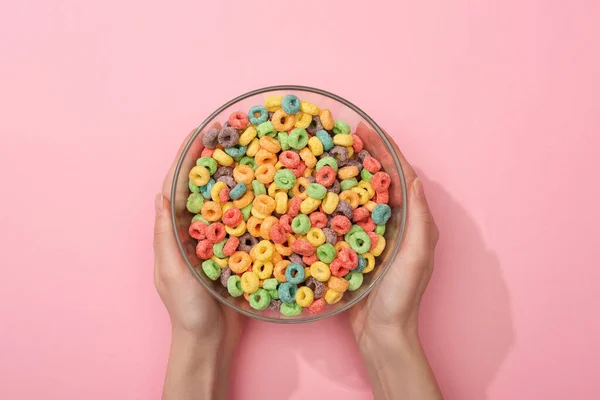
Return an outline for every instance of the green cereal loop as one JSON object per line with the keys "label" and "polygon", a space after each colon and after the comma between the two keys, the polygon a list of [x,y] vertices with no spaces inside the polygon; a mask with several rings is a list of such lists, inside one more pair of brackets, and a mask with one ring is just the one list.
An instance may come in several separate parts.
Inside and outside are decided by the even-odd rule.
{"label": "green cereal loop", "polygon": [[204,203],[204,198],[198,193],[191,193],[188,198],[187,201],[186,206],[188,211],[195,214],[199,213]]}
{"label": "green cereal loop", "polygon": [[384,225],[376,225],[375,232],[377,234],[382,236],[384,235],[386,230],[386,226]]}
{"label": "green cereal loop", "polygon": [[302,307],[298,305],[298,304],[294,302],[295,303],[282,303],[280,307],[280,311],[282,315],[287,316],[294,316],[299,315],[302,311]]}
{"label": "green cereal loop", "polygon": [[316,252],[318,259],[322,262],[327,264],[331,263],[334,259],[336,255],[336,251],[335,248],[332,244],[328,243],[321,244],[323,245],[318,246]]}
{"label": "green cereal loop", "polygon": [[356,225],[352,225],[349,231],[345,234],[344,239],[347,242],[349,242],[350,237],[353,233],[358,232],[364,232],[364,229],[358,225],[354,224]]}
{"label": "green cereal loop", "polygon": [[277,140],[278,140],[281,147],[282,151],[288,150],[290,149],[289,142],[289,136],[287,132],[278,132],[277,136]]}
{"label": "green cereal loop", "polygon": [[316,183],[310,183],[306,188],[306,192],[309,197],[315,199],[322,200],[325,196],[327,194],[327,190],[323,185]]}
{"label": "green cereal loop", "polygon": [[245,207],[240,210],[242,214],[243,218],[244,221],[247,222],[251,215],[251,210],[253,206],[252,202]]}
{"label": "green cereal loop", "polygon": [[227,255],[223,254],[223,248],[226,243],[226,239],[222,241],[214,244],[213,247],[213,252],[215,256],[222,259],[226,258],[226,256]]}
{"label": "green cereal loop", "polygon": [[349,283],[348,288],[349,291],[354,291],[356,290],[362,285],[364,277],[362,273],[356,272],[349,272],[345,277],[345,278],[348,282]]}
{"label": "green cereal loop", "polygon": [[249,302],[251,307],[258,310],[263,310],[268,307],[271,300],[270,293],[269,295],[268,291],[260,287],[256,292],[252,293],[249,298]]}
{"label": "green cereal loop", "polygon": [[198,166],[202,166],[208,169],[208,170],[211,176],[212,175],[216,172],[217,168],[217,163],[215,159],[211,157],[202,157],[198,159],[197,158],[196,165]]}
{"label": "green cereal loop", "polygon": [[228,278],[227,283],[227,289],[229,293],[232,297],[238,297],[243,295],[243,291],[241,287],[241,278],[237,275],[232,275]]}
{"label": "green cereal loop", "polygon": [[279,283],[277,279],[275,278],[270,278],[263,281],[263,288],[267,290],[272,290],[276,289]]}
{"label": "green cereal loop", "polygon": [[354,177],[340,181],[340,188],[343,192],[343,190],[348,190],[358,185],[358,182],[356,178]]}
{"label": "green cereal loop", "polygon": [[239,160],[240,165],[249,165],[254,171],[258,167],[253,157],[245,156]]}
{"label": "green cereal loop", "polygon": [[306,146],[308,142],[308,134],[304,128],[295,128],[288,134],[288,143],[291,148],[298,150],[300,150]]}
{"label": "green cereal loop", "polygon": [[211,224],[200,214],[196,214],[192,219],[191,223],[198,221],[202,222],[208,225]]}
{"label": "green cereal loop", "polygon": [[291,225],[292,229],[294,233],[302,235],[307,233],[310,229],[311,228],[311,224],[310,220],[308,216],[304,214],[300,214],[293,218]]}
{"label": "green cereal loop", "polygon": [[265,185],[255,179],[255,180],[252,181],[252,189],[253,191],[255,196],[262,195],[266,194],[267,192]]}
{"label": "green cereal loop", "polygon": [[351,249],[355,251],[356,253],[361,255],[369,251],[371,244],[371,240],[366,232],[357,231],[350,234],[348,244],[350,245]]}
{"label": "green cereal loop", "polygon": [[271,296],[271,299],[279,299],[279,294],[277,289],[272,289],[270,290],[266,290],[268,291],[270,296]]}
{"label": "green cereal loop", "polygon": [[361,179],[367,182],[371,182],[371,181],[373,174],[369,172],[366,168],[363,168],[361,171]]}
{"label": "green cereal loop", "polygon": [[291,189],[296,183],[296,177],[292,171],[288,169],[281,169],[276,172],[274,179],[275,184],[280,188],[287,190]]}
{"label": "green cereal loop", "polygon": [[334,171],[338,172],[338,166],[337,162],[334,157],[329,156],[321,159],[317,162],[316,167],[316,171],[318,172],[321,168],[325,166],[329,166],[334,169]]}
{"label": "green cereal loop", "polygon": [[335,120],[334,123],[333,132],[336,134],[349,134],[351,129],[349,124],[341,120]]}
{"label": "green cereal loop", "polygon": [[276,136],[276,131],[274,127],[273,126],[271,121],[267,121],[260,124],[256,127],[258,137],[261,138],[265,136],[274,137]]}
{"label": "green cereal loop", "polygon": [[189,181],[189,188],[192,193],[200,193],[200,187],[196,185],[191,181]]}
{"label": "green cereal loop", "polygon": [[202,269],[208,278],[214,281],[218,279],[219,278],[221,274],[221,270],[218,264],[214,261],[209,259],[210,260],[205,260],[202,264]]}

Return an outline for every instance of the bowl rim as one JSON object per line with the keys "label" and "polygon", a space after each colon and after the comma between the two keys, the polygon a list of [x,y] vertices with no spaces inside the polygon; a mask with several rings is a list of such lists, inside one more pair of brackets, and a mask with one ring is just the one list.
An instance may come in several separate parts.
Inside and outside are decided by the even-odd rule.
{"label": "bowl rim", "polygon": [[[222,105],[213,112],[196,128],[188,141],[183,148],[176,165],[174,172],[171,190],[171,220],[174,234],[179,250],[189,269],[194,276],[204,287],[209,293],[221,303],[250,318],[266,322],[286,324],[293,324],[313,322],[337,315],[349,309],[365,298],[376,286],[387,273],[396,257],[404,238],[407,219],[407,189],[405,175],[398,154],[398,149],[381,127],[367,114],[361,109],[349,101],[333,93],[320,89],[308,86],[296,85],[275,85],[260,88],[241,94]],[[292,317],[288,318],[272,318],[253,313],[227,301],[200,277],[197,271],[188,258],[182,242],[177,232],[177,226],[175,204],[175,200],[178,179],[186,154],[202,130],[217,116],[226,109],[238,102],[252,96],[268,92],[285,90],[310,92],[325,96],[335,100],[352,109],[371,125],[386,145],[393,159],[399,174],[402,191],[402,206],[399,236],[399,240],[395,241],[388,263],[378,267],[383,269],[379,275],[373,279],[363,293],[350,300],[343,306],[334,311],[310,315],[305,318],[296,319]]]}

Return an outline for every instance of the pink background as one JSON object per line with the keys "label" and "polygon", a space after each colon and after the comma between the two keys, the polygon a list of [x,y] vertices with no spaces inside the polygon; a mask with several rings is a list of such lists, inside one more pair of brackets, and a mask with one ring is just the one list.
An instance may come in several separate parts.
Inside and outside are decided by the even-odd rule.
{"label": "pink background", "polygon": [[[0,9],[0,76],[2,211],[0,218],[2,278],[0,282],[0,399],[158,399],[170,340],[168,318],[152,284],[153,199],[183,137],[211,111],[234,96],[254,88],[279,83],[305,84],[330,90],[358,104],[391,133],[422,176],[442,234],[434,276],[422,310],[422,338],[447,399],[592,399],[600,392],[599,254],[600,221],[598,171],[600,112],[599,1],[585,1],[370,1],[360,9],[346,1],[261,2],[242,1],[226,6],[223,1],[20,1],[2,2]],[[232,381],[234,399],[372,398],[358,352],[342,317],[305,326],[280,326],[251,322],[245,333]]]}

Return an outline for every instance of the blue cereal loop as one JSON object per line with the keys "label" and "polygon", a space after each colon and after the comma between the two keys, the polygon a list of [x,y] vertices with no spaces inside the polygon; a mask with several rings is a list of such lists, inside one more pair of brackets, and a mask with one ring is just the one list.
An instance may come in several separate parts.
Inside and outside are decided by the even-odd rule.
{"label": "blue cereal loop", "polygon": [[327,131],[323,130],[320,130],[316,132],[316,137],[320,140],[323,145],[324,150],[327,151],[331,149],[334,145],[333,140]]}
{"label": "blue cereal loop", "polygon": [[372,212],[372,219],[375,224],[380,225],[385,225],[391,216],[391,208],[386,204],[377,204],[374,208]]}
{"label": "blue cereal loop", "polygon": [[351,271],[359,273],[361,272],[365,269],[367,265],[367,261],[362,255],[358,255],[358,263],[356,268]]}
{"label": "blue cereal loop", "polygon": [[281,105],[282,109],[289,115],[293,115],[297,114],[300,110],[301,106],[301,103],[298,97],[294,95],[288,95],[283,98]]}
{"label": "blue cereal loop", "polygon": [[206,199],[210,199],[211,197],[211,191],[216,182],[215,181],[215,180],[211,178],[207,184],[203,186],[200,187],[200,192],[202,196]]}
{"label": "blue cereal loop", "polygon": [[231,199],[236,200],[240,198],[246,193],[247,189],[246,185],[242,182],[239,182],[235,187],[231,189],[229,195]]}
{"label": "blue cereal loop", "polygon": [[[256,105],[256,106],[251,107],[248,113],[249,122],[254,125],[258,125],[268,120],[268,112],[266,108],[264,106],[260,105]],[[255,116],[256,113],[259,113],[259,117]]]}
{"label": "blue cereal loop", "polygon": [[295,297],[297,290],[297,286],[292,284],[288,282],[284,282],[279,285],[278,292],[280,300],[285,303],[291,303],[295,302]]}
{"label": "blue cereal loop", "polygon": [[287,282],[294,285],[299,284],[304,281],[305,275],[305,270],[300,264],[296,263],[292,263],[287,266],[285,271],[285,275]]}

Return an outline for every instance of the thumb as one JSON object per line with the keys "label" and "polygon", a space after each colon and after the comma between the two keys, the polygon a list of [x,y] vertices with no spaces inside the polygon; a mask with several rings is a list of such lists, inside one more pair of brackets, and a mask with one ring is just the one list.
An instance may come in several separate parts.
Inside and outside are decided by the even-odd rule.
{"label": "thumb", "polygon": [[169,199],[158,192],[155,199],[155,214],[154,237],[154,242],[153,240],[155,255],[158,261],[166,261],[169,256],[173,254],[173,252],[177,253],[177,248],[172,224],[171,220],[170,203]]}
{"label": "thumb", "polygon": [[417,177],[413,182],[410,192],[408,215],[407,246],[414,257],[421,259],[428,257],[435,247],[438,239],[438,230],[426,198],[421,180]]}

